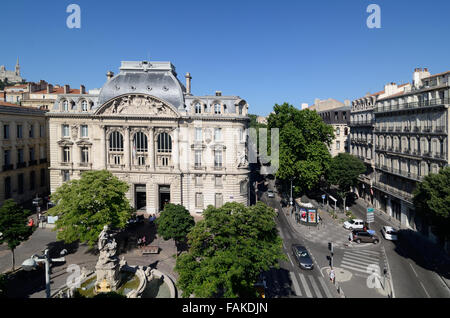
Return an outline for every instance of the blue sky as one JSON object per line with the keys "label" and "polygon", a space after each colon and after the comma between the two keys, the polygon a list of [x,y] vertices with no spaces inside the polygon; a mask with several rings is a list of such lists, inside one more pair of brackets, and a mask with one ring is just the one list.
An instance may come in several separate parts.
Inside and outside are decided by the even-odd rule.
{"label": "blue sky", "polygon": [[[107,70],[117,73],[122,60],[147,60],[170,61],[176,66],[179,78],[184,82],[184,74],[189,71],[192,76],[192,90],[195,95],[213,94],[218,89],[225,95],[238,95],[248,101],[251,113],[263,115],[269,114],[275,103],[288,102],[298,107],[304,102],[312,104],[315,98],[353,99],[383,89],[384,84],[391,82],[403,83],[411,81],[413,69],[417,67],[428,67],[433,74],[450,69],[450,22],[448,16],[450,0],[421,1],[417,0],[346,0],[284,1],[242,0],[214,1],[193,0],[189,1],[161,0],[142,1],[44,0],[40,1],[16,0],[2,2],[0,25],[2,32],[0,48],[0,63],[12,70],[19,55],[23,76],[30,81],[46,80],[51,83],[78,87],[83,83],[88,89],[99,88],[104,84]],[[370,29],[366,26],[367,6],[376,2],[381,8],[381,29]],[[68,29],[66,8],[71,2],[81,6],[81,29]]]}

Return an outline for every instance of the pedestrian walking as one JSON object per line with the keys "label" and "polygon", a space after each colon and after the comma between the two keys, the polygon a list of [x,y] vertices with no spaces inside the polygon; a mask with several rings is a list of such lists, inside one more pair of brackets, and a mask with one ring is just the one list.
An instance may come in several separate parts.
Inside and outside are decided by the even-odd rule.
{"label": "pedestrian walking", "polygon": [[352,242],[353,240],[353,234],[351,231],[349,234],[349,242]]}
{"label": "pedestrian walking", "polygon": [[331,269],[330,272],[330,280],[334,285],[335,283],[335,274],[333,269]]}
{"label": "pedestrian walking", "polygon": [[145,247],[146,243],[146,239],[145,234],[142,238],[142,243]]}

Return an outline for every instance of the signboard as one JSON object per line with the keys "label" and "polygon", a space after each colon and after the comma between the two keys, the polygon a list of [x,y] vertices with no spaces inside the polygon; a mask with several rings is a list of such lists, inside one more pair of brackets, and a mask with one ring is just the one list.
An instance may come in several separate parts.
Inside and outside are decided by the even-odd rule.
{"label": "signboard", "polygon": [[48,216],[47,219],[47,223],[50,224],[56,224],[54,223],[58,220],[58,216]]}
{"label": "signboard", "polygon": [[301,221],[306,222],[307,222],[307,210],[304,208],[300,208],[300,217]]}
{"label": "signboard", "polygon": [[313,209],[309,209],[308,212],[308,222],[311,223],[317,223],[317,210]]}
{"label": "signboard", "polygon": [[322,197],[322,199],[325,199],[326,197],[327,196],[323,194]]}
{"label": "signboard", "polygon": [[367,223],[373,223],[374,221],[374,209],[372,208],[367,208]]}

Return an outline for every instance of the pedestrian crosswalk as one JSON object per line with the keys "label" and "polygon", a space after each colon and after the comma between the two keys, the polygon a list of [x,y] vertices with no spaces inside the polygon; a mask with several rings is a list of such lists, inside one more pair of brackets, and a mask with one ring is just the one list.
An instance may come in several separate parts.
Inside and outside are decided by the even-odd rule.
{"label": "pedestrian crosswalk", "polygon": [[334,298],[328,288],[324,279],[322,276],[315,276],[311,271],[296,271],[281,269],[283,268],[277,269],[272,268],[264,274],[266,285],[266,294],[268,298],[289,297],[318,298]]}
{"label": "pedestrian crosswalk", "polygon": [[[322,276],[317,276],[301,273],[290,272],[290,275],[292,283],[292,287],[294,292],[294,296],[312,298],[333,298]],[[298,281],[297,276],[299,279]]]}
{"label": "pedestrian crosswalk", "polygon": [[345,252],[339,267],[346,269],[354,273],[358,276],[362,276],[367,277],[373,274],[374,270],[379,271],[381,259],[381,255],[379,251],[365,250],[353,250]]}

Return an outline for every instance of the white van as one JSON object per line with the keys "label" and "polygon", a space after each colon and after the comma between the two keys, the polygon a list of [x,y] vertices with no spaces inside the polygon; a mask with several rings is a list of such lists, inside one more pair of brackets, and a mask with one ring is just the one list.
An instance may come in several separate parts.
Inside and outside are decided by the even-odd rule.
{"label": "white van", "polygon": [[363,229],[364,227],[364,221],[360,219],[354,219],[344,222],[344,228],[351,230],[358,229]]}

